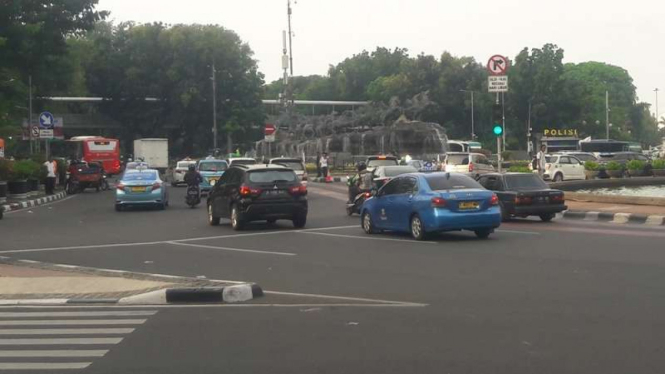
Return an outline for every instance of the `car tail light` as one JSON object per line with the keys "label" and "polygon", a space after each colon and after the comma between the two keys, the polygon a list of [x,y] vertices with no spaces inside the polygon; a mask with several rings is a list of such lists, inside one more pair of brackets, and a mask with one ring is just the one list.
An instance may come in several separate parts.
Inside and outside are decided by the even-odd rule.
{"label": "car tail light", "polygon": [[289,188],[289,193],[292,195],[297,196],[306,195],[307,193],[307,187],[301,184],[300,185],[294,186]]}
{"label": "car tail light", "polygon": [[490,205],[494,206],[499,205],[499,199],[497,195],[495,194],[493,194],[490,201]]}
{"label": "car tail light", "polygon": [[437,208],[444,208],[446,205],[446,200],[443,198],[439,197],[435,197],[431,199],[431,201],[432,207]]}
{"label": "car tail light", "polygon": [[152,191],[160,189],[162,186],[162,184],[158,182],[155,182],[152,186]]}
{"label": "car tail light", "polygon": [[470,161],[468,168],[469,172],[473,172],[474,170],[474,164],[471,162]]}
{"label": "car tail light", "polygon": [[121,183],[118,183],[116,186],[117,190],[124,191],[125,189],[125,185]]}
{"label": "car tail light", "polygon": [[559,194],[561,195],[554,195],[550,196],[550,202],[553,203],[563,203],[565,200],[565,198],[563,194]]}
{"label": "car tail light", "polygon": [[528,205],[532,204],[532,198],[530,197],[521,197],[519,196],[515,198],[515,204],[518,205]]}
{"label": "car tail light", "polygon": [[364,195],[367,200],[369,198],[373,196],[372,195],[370,192],[365,192]]}
{"label": "car tail light", "polygon": [[244,185],[239,188],[239,192],[241,196],[246,197],[253,196],[257,196],[261,194],[261,190],[256,188],[252,188],[248,186]]}

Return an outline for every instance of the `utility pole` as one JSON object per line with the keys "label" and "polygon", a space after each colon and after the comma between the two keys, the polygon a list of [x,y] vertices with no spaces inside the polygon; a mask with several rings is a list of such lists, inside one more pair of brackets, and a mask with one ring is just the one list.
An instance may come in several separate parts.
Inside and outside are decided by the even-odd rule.
{"label": "utility pole", "polygon": [[216,78],[215,61],[213,56],[212,71],[212,75],[211,79],[212,81],[213,103],[213,126],[212,130],[213,134],[213,152],[216,152],[218,145],[218,135],[217,120],[216,97]]}
{"label": "utility pole", "polygon": [[462,89],[464,90],[460,90],[460,92],[470,92],[471,94],[471,140],[474,141],[476,136],[475,133],[474,112],[474,97],[475,91],[471,90],[466,90]]}
{"label": "utility pole", "polygon": [[33,76],[29,75],[29,111],[28,128],[30,148],[30,154],[33,154],[34,150],[34,146],[32,136],[32,111],[33,113],[32,104],[32,77]]}
{"label": "utility pole", "polygon": [[502,120],[503,132],[502,136],[503,148],[504,153],[506,150],[506,135],[505,114],[505,93],[503,92],[501,93],[502,109]]}
{"label": "utility pole", "polygon": [[609,92],[610,91],[606,90],[605,100],[606,122],[606,140],[609,140],[610,136],[610,132],[609,115],[610,111],[609,106]]}
{"label": "utility pole", "polygon": [[291,1],[287,0],[288,25],[289,47],[290,71],[290,75],[293,76],[293,60],[292,41],[292,35],[293,35],[291,27],[291,18],[292,14]]}
{"label": "utility pole", "polygon": [[530,97],[528,104],[528,111],[527,132],[527,153],[528,151],[530,156],[532,152],[533,152],[531,140],[532,122],[531,124],[532,104],[532,100]]}

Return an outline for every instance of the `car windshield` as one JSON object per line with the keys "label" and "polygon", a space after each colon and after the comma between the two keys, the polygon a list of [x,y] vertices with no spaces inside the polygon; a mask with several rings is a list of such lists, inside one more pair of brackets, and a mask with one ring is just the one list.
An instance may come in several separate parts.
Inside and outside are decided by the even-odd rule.
{"label": "car windshield", "polygon": [[385,166],[398,165],[398,163],[396,159],[372,159],[374,160],[369,160],[367,164],[367,167],[374,167]]}
{"label": "car windshield", "polygon": [[286,161],[278,160],[271,163],[281,165],[293,170],[300,171],[304,170],[303,164],[299,161]]}
{"label": "car windshield", "polygon": [[464,175],[449,173],[437,173],[437,175],[428,176],[426,180],[431,190],[436,191],[440,191],[464,189],[481,189],[483,188],[479,183]]}
{"label": "car windshield", "polygon": [[386,177],[393,177],[404,174],[409,173],[414,173],[419,171],[415,168],[411,166],[397,166],[395,167],[384,167],[384,173]]}
{"label": "car windshield", "polygon": [[556,163],[558,159],[558,157],[556,156],[546,156],[545,158],[547,163]]}
{"label": "car windshield", "polygon": [[157,172],[153,171],[144,171],[142,172],[136,172],[128,173],[124,174],[123,178],[122,179],[123,182],[138,181],[152,181],[158,179],[158,177]]}
{"label": "car windshield", "polygon": [[209,162],[201,162],[199,166],[199,171],[208,172],[218,172],[227,170],[228,166],[226,162],[222,161],[213,161]]}
{"label": "car windshield", "polygon": [[523,190],[544,189],[548,188],[547,184],[538,176],[533,174],[525,174],[523,175],[506,175],[505,178],[506,187],[510,190]]}
{"label": "car windshield", "polygon": [[289,170],[258,170],[256,171],[252,171],[248,173],[248,177],[250,182],[255,183],[264,183],[287,182],[293,182],[297,181],[296,175],[293,171]]}
{"label": "car windshield", "polygon": [[448,155],[447,160],[447,164],[452,165],[464,165],[469,163],[469,155],[467,154],[460,154],[458,155]]}

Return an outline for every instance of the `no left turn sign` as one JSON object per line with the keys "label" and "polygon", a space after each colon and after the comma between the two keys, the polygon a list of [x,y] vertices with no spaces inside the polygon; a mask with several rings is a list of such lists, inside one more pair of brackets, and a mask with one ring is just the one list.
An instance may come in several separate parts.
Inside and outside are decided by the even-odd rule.
{"label": "no left turn sign", "polygon": [[508,69],[509,65],[508,59],[506,57],[499,55],[493,55],[489,60],[487,66],[488,72],[492,75],[505,75]]}

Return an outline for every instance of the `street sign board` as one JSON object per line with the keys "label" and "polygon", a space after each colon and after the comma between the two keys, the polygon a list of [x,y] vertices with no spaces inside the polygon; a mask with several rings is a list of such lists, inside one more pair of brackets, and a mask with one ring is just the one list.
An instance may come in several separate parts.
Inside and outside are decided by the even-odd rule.
{"label": "street sign board", "polygon": [[276,127],[272,124],[266,124],[265,127],[264,132],[266,136],[273,135],[274,135],[276,131]]}
{"label": "street sign board", "polygon": [[34,126],[32,127],[31,128],[32,137],[34,138],[39,138],[40,132],[40,131],[39,127],[35,126]]}
{"label": "street sign board", "polygon": [[52,139],[54,136],[54,131],[51,129],[40,129],[39,132],[39,138],[42,139]]}
{"label": "street sign board", "polygon": [[45,112],[40,113],[39,118],[39,127],[42,129],[48,129],[52,130],[54,128],[55,124],[55,120],[53,116],[50,112],[45,111]]}
{"label": "street sign board", "polygon": [[508,83],[508,76],[488,76],[488,93],[495,93],[508,92],[509,88]]}
{"label": "street sign board", "polygon": [[507,58],[503,56],[499,55],[493,55],[489,60],[487,64],[487,68],[488,72],[492,75],[505,75],[509,67],[509,62]]}
{"label": "street sign board", "polygon": [[[34,116],[30,125],[28,119],[24,119],[22,125],[22,139],[25,140],[35,140],[40,139],[40,124],[38,116]],[[64,121],[62,117],[55,117],[53,122],[53,139],[64,140]]]}
{"label": "street sign board", "polygon": [[265,141],[269,143],[271,143],[275,141],[275,135],[273,134],[271,135],[265,135]]}

